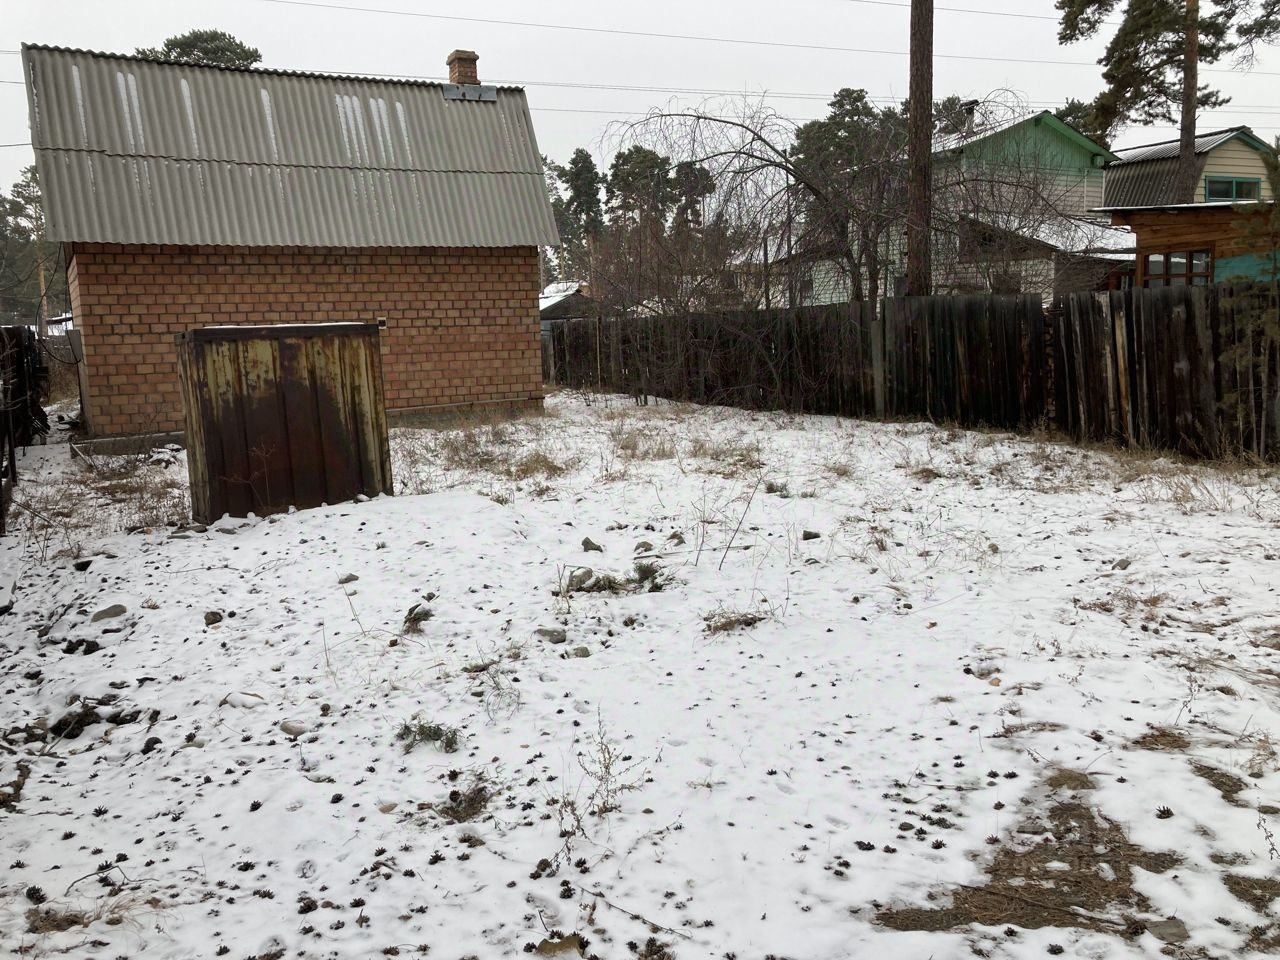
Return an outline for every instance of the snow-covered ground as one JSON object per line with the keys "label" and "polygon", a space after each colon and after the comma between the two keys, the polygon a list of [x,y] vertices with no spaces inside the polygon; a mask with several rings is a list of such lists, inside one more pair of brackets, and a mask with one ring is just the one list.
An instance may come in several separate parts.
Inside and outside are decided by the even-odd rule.
{"label": "snow-covered ground", "polygon": [[162,524],[183,512],[182,463],[85,471],[54,447],[32,453],[0,558],[0,581],[18,583],[0,623],[0,852],[0,955],[121,957],[507,957],[519,954],[656,958],[1243,957],[1280,950],[1280,783],[1275,742],[1280,736],[1280,486],[1269,472],[1208,469],[995,434],[557,395],[544,417],[446,430],[394,431],[398,497],[176,532]]}

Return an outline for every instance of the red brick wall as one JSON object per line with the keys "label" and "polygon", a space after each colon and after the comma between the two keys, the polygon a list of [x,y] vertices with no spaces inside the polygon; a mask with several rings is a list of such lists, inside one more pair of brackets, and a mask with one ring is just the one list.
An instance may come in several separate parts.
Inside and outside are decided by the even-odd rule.
{"label": "red brick wall", "polygon": [[540,402],[542,395],[538,309],[540,275],[537,248],[262,248],[89,244],[73,244],[68,253],[68,278],[74,318],[83,335],[89,397],[86,412],[91,432],[100,436],[181,429],[183,418],[174,335],[191,327],[213,325],[388,320],[381,339],[386,403],[390,410],[432,409],[452,406]]}

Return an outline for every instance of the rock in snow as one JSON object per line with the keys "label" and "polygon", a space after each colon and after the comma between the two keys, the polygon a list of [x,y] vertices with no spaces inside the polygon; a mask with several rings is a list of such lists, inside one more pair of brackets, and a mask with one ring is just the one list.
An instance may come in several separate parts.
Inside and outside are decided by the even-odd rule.
{"label": "rock in snow", "polygon": [[127,609],[123,604],[117,603],[100,609],[93,614],[91,618],[91,622],[98,622],[109,619],[117,618],[127,613]]}

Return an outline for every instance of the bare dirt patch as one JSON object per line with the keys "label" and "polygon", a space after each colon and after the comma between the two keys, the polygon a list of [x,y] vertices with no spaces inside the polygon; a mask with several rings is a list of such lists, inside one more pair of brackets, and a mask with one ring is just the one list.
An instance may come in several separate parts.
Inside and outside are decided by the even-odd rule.
{"label": "bare dirt patch", "polygon": [[1161,874],[1179,863],[1173,853],[1152,853],[1130,843],[1119,825],[1080,803],[1066,803],[1053,806],[1048,813],[1050,833],[1031,846],[1002,848],[988,868],[988,883],[983,887],[961,886],[952,891],[949,907],[888,909],[877,914],[877,921],[893,929],[907,931],[936,931],[971,925],[1012,925],[1028,929],[1047,927],[1075,927],[1119,934],[1136,934],[1143,928],[1129,918],[1150,908],[1146,899],[1133,888],[1133,867]]}

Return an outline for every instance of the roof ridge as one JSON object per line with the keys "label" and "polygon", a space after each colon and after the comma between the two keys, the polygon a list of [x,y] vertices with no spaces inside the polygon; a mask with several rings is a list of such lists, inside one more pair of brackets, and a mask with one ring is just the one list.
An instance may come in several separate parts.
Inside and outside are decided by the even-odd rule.
{"label": "roof ridge", "polygon": [[[105,60],[115,60],[198,69],[216,70],[228,73],[257,74],[299,78],[352,80],[400,85],[442,88],[451,85],[444,81],[403,77],[380,76],[368,74],[299,70],[280,68],[252,66],[246,67],[186,61],[94,50],[83,48],[24,42],[21,46],[24,54],[29,50],[57,53],[83,55]],[[483,84],[500,90],[524,92],[524,86]]]}
{"label": "roof ridge", "polygon": [[[1252,129],[1247,125],[1239,125],[1211,131],[1198,132],[1194,135],[1196,140],[1219,136],[1229,133],[1248,132],[1252,133]],[[1179,143],[1181,137],[1177,137],[1164,140],[1151,142],[1125,147],[1112,149],[1112,153],[1120,153]]]}

